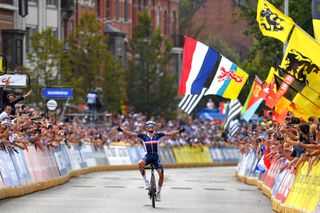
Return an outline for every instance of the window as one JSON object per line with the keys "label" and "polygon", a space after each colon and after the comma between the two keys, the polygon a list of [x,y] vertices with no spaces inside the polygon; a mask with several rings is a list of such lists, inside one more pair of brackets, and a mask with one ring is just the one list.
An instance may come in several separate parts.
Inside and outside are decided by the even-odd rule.
{"label": "window", "polygon": [[47,5],[59,6],[57,4],[57,0],[46,0]]}
{"label": "window", "polygon": [[176,30],[177,22],[177,18],[176,11],[173,11],[173,15],[172,30],[172,34],[175,35],[177,34]]}
{"label": "window", "polygon": [[160,8],[158,5],[156,15],[156,26],[159,27],[160,25]]}
{"label": "window", "polygon": [[138,10],[141,11],[141,0],[138,0]]}
{"label": "window", "polygon": [[167,35],[168,33],[168,19],[167,10],[165,10],[164,15],[164,34]]}
{"label": "window", "polygon": [[128,1],[126,0],[124,0],[124,21],[128,21]]}
{"label": "window", "polygon": [[37,28],[27,27],[26,30],[26,49],[27,53],[29,53],[33,52],[32,44],[32,40],[31,39],[33,35],[37,32]]}
{"label": "window", "polygon": [[96,5],[97,15],[99,17],[101,17],[100,8],[100,0],[97,0],[97,7]]}
{"label": "window", "polygon": [[106,18],[109,19],[110,19],[111,14],[109,13],[111,12],[110,9],[110,0],[107,0],[106,3]]}
{"label": "window", "polygon": [[144,7],[147,7],[148,5],[148,0],[144,0]]}
{"label": "window", "polygon": [[22,66],[23,64],[23,43],[24,31],[18,30],[2,30],[1,32],[3,40],[3,53],[7,56],[9,68],[10,70],[14,70]]}
{"label": "window", "polygon": [[115,7],[116,11],[116,20],[119,20],[119,0],[116,0],[116,9]]}
{"label": "window", "polygon": [[35,3],[33,4],[38,4],[38,0],[27,0],[30,2]]}

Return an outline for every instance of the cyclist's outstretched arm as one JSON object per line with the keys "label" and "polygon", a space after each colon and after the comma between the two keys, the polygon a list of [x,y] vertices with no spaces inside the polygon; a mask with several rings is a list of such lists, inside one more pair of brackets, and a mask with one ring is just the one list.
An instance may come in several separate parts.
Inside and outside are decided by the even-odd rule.
{"label": "cyclist's outstretched arm", "polygon": [[117,129],[119,132],[123,132],[123,134],[124,134],[131,137],[137,137],[137,133],[127,130],[119,126]]}
{"label": "cyclist's outstretched arm", "polygon": [[171,131],[167,132],[165,136],[172,137],[173,137],[185,131],[185,130],[183,127],[182,129],[176,130]]}

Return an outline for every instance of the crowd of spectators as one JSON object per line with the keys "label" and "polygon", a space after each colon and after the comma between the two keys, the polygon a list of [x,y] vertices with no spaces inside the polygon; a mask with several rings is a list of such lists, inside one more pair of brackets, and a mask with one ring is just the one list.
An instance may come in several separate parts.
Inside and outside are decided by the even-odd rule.
{"label": "crowd of spectators", "polygon": [[89,143],[93,144],[96,149],[100,148],[104,145],[109,145],[113,143],[122,143],[128,145],[134,145],[141,144],[140,140],[130,138],[117,131],[116,128],[119,124],[132,131],[141,132],[145,131],[144,127],[146,120],[154,120],[157,124],[157,131],[164,132],[178,129],[184,125],[186,131],[175,138],[166,138],[161,140],[161,144],[167,146],[185,146],[204,145],[223,146],[226,140],[221,136],[222,130],[219,124],[209,120],[192,119],[191,117],[183,120],[172,120],[166,121],[160,118],[148,118],[140,113],[130,113],[127,115],[114,115],[112,118],[112,125],[98,128],[89,128],[85,127],[80,119],[69,119],[68,122],[60,122],[54,114],[46,114],[42,112],[37,108],[28,106],[19,102],[31,95],[31,91],[24,95],[17,98],[12,94],[7,94],[1,87],[3,98],[2,104],[4,109],[0,112],[0,149],[7,151],[10,150],[15,152],[19,152],[18,147],[24,150],[28,150],[28,145],[34,145],[37,150],[50,149],[64,143],[69,147],[72,144],[81,144]]}
{"label": "crowd of spectators", "polygon": [[236,138],[237,143],[239,146],[242,153],[248,154],[250,150],[253,150],[255,154],[260,160],[260,166],[263,165],[266,169],[270,168],[272,160],[281,160],[285,161],[280,171],[282,171],[288,168],[292,171],[296,171],[298,166],[303,162],[308,161],[309,171],[310,172],[312,167],[320,158],[320,124],[316,118],[310,117],[307,122],[301,118],[297,118],[292,115],[288,115],[285,124],[281,125],[270,121],[259,123],[244,124],[240,133]]}

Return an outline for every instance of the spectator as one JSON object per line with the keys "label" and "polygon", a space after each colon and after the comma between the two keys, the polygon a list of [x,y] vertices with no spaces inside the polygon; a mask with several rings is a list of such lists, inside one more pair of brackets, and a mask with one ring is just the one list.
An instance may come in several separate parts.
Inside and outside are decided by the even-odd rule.
{"label": "spectator", "polygon": [[11,114],[11,115],[15,115],[16,113],[15,109],[15,105],[26,98],[32,94],[32,90],[29,91],[29,92],[24,95],[20,97],[16,98],[16,96],[12,93],[7,94],[7,100],[5,100],[4,104],[4,108],[6,105],[10,105],[12,107]]}
{"label": "spectator", "polygon": [[10,114],[11,116],[12,109],[11,105],[6,105],[3,112],[0,114],[0,119],[1,121],[5,119],[5,118],[9,118]]}

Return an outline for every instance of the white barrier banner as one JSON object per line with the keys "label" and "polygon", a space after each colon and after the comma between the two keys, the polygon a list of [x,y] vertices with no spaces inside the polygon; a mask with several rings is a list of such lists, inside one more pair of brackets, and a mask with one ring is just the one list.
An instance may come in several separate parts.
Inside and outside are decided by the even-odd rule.
{"label": "white barrier banner", "polygon": [[110,164],[111,165],[130,165],[132,164],[130,158],[128,151],[126,146],[108,146],[110,147],[104,146],[105,151]]}

